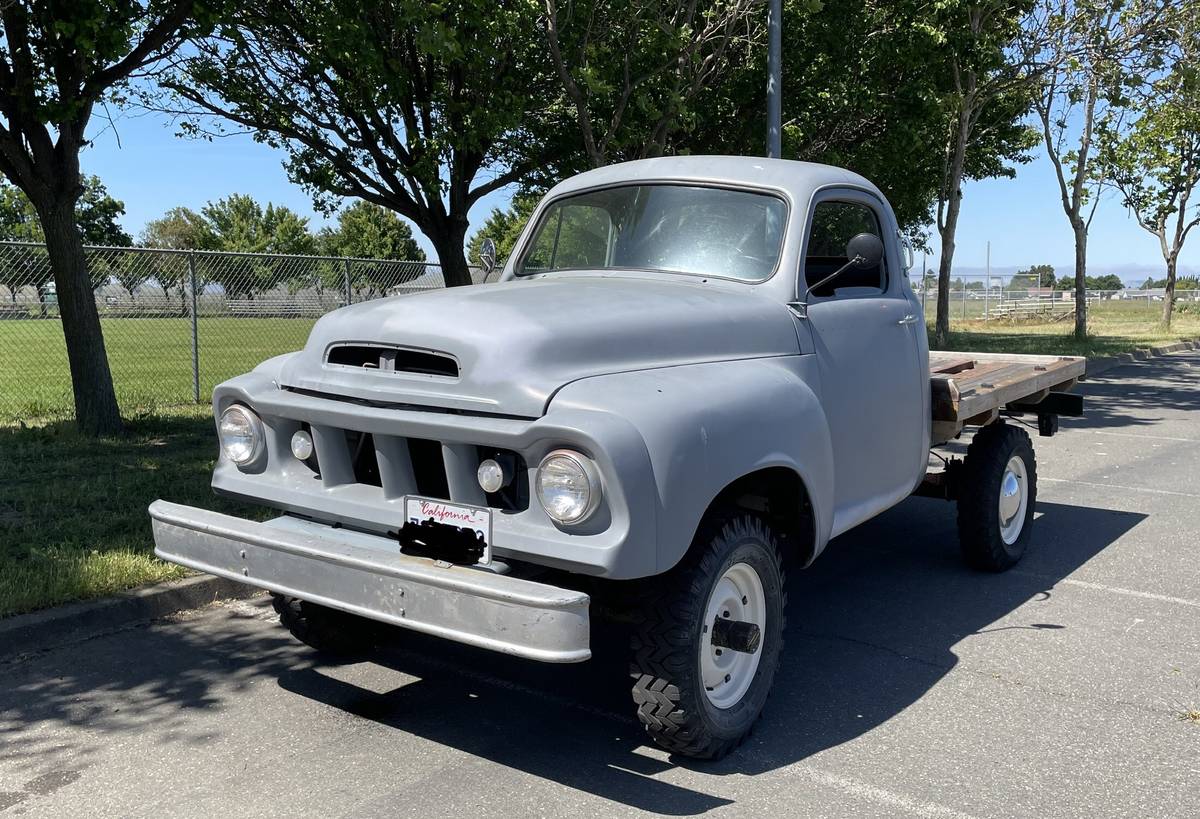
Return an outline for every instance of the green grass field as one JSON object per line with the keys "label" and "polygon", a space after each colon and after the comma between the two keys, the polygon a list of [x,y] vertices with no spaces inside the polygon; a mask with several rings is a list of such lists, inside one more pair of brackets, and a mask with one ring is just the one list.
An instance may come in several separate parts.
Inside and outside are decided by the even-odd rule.
{"label": "green grass field", "polygon": [[[178,318],[102,319],[106,347],[120,406],[125,413],[188,403],[193,399],[193,382],[190,321]],[[73,406],[65,346],[59,321],[51,320],[0,320],[0,423],[69,417]],[[217,383],[249,370],[266,358],[302,347],[315,320],[309,318],[203,318],[198,321],[201,399],[207,401]]]}
{"label": "green grass field", "polygon": [[0,427],[0,617],[64,602],[105,595],[140,584],[182,576],[185,570],[153,558],[147,505],[157,497],[240,513],[254,512],[214,496],[208,484],[217,452],[210,408],[193,406],[128,419],[128,434],[122,439],[95,440],[77,436],[71,423],[61,421],[29,427]]}
{"label": "green grass field", "polygon": [[[123,412],[129,420],[127,436],[114,440],[88,440],[73,432],[69,381],[60,326],[55,321],[0,321],[0,617],[68,601],[96,597],[150,582],[181,576],[184,570],[154,559],[146,507],[156,497],[244,514],[260,514],[213,496],[208,483],[217,448],[209,406],[192,404],[190,322],[178,319],[116,319],[104,321],[106,343]],[[1097,305],[1091,316],[1092,335],[1082,343],[1072,339],[1070,324],[955,321],[949,349],[1087,355],[1104,355],[1200,336],[1200,311],[1184,310],[1168,333],[1158,328],[1158,306],[1110,302]],[[302,347],[313,320],[212,318],[200,320],[201,396],[206,401],[215,383],[251,368],[267,357]]]}

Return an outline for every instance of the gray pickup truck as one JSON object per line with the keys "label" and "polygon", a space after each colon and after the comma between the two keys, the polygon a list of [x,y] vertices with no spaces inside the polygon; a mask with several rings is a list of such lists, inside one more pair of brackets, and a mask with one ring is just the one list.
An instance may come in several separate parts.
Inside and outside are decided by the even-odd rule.
{"label": "gray pickup truck", "polygon": [[[737,746],[759,716],[779,664],[786,603],[785,568],[811,565],[831,539],[916,493],[956,500],[961,548],[971,566],[999,572],[1019,561],[1029,541],[1037,492],[1031,438],[1009,419],[1024,415],[1046,436],[1055,433],[1059,415],[1080,415],[1083,401],[1068,390],[1083,373],[1082,359],[929,352],[921,305],[907,282],[911,258],[886,199],[869,181],[848,171],[814,164],[741,157],[680,157],[631,162],[584,173],[553,188],[538,206],[496,283],[382,299],[337,310],[317,322],[304,349],[277,357],[217,387],[213,400],[221,451],[211,483],[216,491],[280,511],[264,523],[157,500],[150,508],[157,553],[163,559],[270,590],[284,625],[317,650],[345,652],[369,647],[382,622],[537,661],[578,663],[591,657],[592,618],[616,609],[630,634],[633,706],[654,741],[680,755],[716,758]],[[929,453],[968,432],[965,457]]]}

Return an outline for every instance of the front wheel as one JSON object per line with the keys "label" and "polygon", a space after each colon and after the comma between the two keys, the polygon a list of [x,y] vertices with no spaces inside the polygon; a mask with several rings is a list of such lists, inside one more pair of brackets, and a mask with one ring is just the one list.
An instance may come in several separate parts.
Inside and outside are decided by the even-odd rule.
{"label": "front wheel", "polygon": [[719,759],[743,742],[764,708],[780,658],[786,598],[779,540],[767,524],[753,516],[745,515],[726,520],[703,536],[696,553],[660,581],[667,585],[644,606],[632,642],[633,697],[639,719],[657,744],[682,756]]}
{"label": "front wheel", "polygon": [[973,567],[981,570],[997,572],[1010,568],[1020,560],[1027,548],[1031,536],[1037,487],[1035,458],[1031,440],[1024,430],[1001,422],[986,426],[976,433],[968,449],[963,466],[962,482],[959,491],[957,522],[961,549],[967,562]]}

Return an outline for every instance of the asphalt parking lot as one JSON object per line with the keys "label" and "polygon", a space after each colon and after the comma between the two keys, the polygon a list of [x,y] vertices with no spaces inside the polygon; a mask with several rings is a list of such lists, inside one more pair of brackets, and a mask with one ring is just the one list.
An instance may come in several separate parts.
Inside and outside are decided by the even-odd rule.
{"label": "asphalt parking lot", "polygon": [[261,599],[215,606],[0,662],[0,814],[7,816],[173,816],[324,815],[616,816],[647,811],[673,815],[949,817],[1020,816],[1199,816],[1200,724],[1183,718],[1200,699],[1200,351],[1118,368],[1087,384],[1088,418],[1064,421],[1061,436],[1035,440],[1041,478],[1033,550],[1016,570],[996,576],[971,573],[958,560],[952,505],[914,498],[834,542],[813,568],[792,577],[786,657],[765,716],[744,749],[716,765],[676,760],[645,744],[631,714],[619,664],[543,667],[408,634],[367,663],[324,665],[279,627]]}

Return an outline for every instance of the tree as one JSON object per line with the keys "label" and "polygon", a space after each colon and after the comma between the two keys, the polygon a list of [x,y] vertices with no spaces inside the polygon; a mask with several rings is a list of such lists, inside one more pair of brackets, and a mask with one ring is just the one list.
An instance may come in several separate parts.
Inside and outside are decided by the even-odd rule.
{"label": "tree", "polygon": [[[213,248],[225,252],[280,255],[311,255],[317,251],[317,239],[307,228],[308,220],[286,207],[270,203],[264,208],[250,195],[234,194],[203,206],[201,214],[212,237]],[[215,264],[206,258],[202,267],[206,280],[220,283],[227,294],[234,298],[253,298],[255,294],[275,287],[287,279],[291,270],[288,260],[245,256],[236,264],[225,263]]]}
{"label": "tree", "polygon": [[327,255],[368,259],[380,259],[424,262],[426,257],[415,240],[408,224],[389,209],[359,200],[339,212],[337,229],[324,228],[319,236],[323,251]]}
{"label": "tree", "polygon": [[200,133],[223,130],[210,117],[250,130],[259,139],[287,150],[289,176],[309,189],[318,205],[326,208],[336,197],[355,197],[393,210],[416,224],[431,239],[448,285],[472,283],[463,248],[470,207],[483,196],[517,181],[543,163],[538,125],[553,100],[551,78],[536,36],[539,9],[535,4],[493,0],[452,0],[434,5],[420,0],[386,0],[368,5],[354,0],[265,0],[241,7],[214,37],[198,38],[165,80]]}
{"label": "tree", "polygon": [[[125,213],[124,203],[112,197],[97,176],[87,176],[82,179],[83,190],[75,205],[75,220],[83,242],[90,245],[126,247],[133,245],[133,240],[118,221]],[[21,189],[0,179],[0,240],[45,243],[45,234],[36,210],[31,202]]]}
{"label": "tree", "polygon": [[[663,155],[677,131],[685,128],[689,118],[701,114],[695,105],[705,88],[717,87],[749,43],[760,44],[766,21],[759,0],[583,0],[562,4],[557,0],[542,0],[547,57],[553,66],[566,97],[569,139],[577,140],[587,167],[600,167],[612,162]],[[579,152],[567,149],[567,157]]]}
{"label": "tree", "polygon": [[479,263],[483,240],[490,237],[495,244],[498,264],[503,263],[512,253],[519,238],[539,200],[538,196],[531,194],[518,194],[506,210],[494,209],[484,223],[472,236],[468,248],[468,258],[475,263]]}
{"label": "tree", "polygon": [[[415,240],[408,224],[391,210],[367,202],[357,201],[340,212],[336,229],[325,228],[319,237],[325,254],[365,260],[392,260],[411,264],[383,264],[373,261],[355,261],[349,263],[350,287],[356,292],[365,292],[369,299],[386,292],[389,288],[416,278],[426,272],[425,255]],[[345,268],[339,265],[318,274],[318,292],[324,284],[345,286]]]}
{"label": "tree", "polygon": [[1157,238],[1166,267],[1162,323],[1170,327],[1175,299],[1178,258],[1191,229],[1200,223],[1200,206],[1191,200],[1200,180],[1200,13],[1193,5],[1172,21],[1177,30],[1168,69],[1136,93],[1130,106],[1132,122],[1122,129],[1105,119],[1098,127],[1096,162],[1102,176],[1109,178],[1139,225]]}
{"label": "tree", "polygon": [[72,0],[68,3],[39,0],[7,0],[0,9],[3,43],[0,53],[0,171],[30,199],[42,228],[55,281],[72,382],[77,424],[84,435],[119,434],[122,424],[91,284],[76,207],[86,189],[78,161],[95,107],[116,95],[130,80],[176,49],[184,36],[199,32],[204,14],[198,0]]}
{"label": "tree", "polygon": [[140,237],[142,246],[177,250],[217,250],[218,239],[208,221],[200,214],[186,207],[176,207],[169,210],[160,218],[147,222]]}
{"label": "tree", "polygon": [[1016,272],[1013,277],[1014,282],[1019,279],[1028,284],[1022,284],[1022,287],[1034,287],[1049,288],[1055,285],[1054,267],[1047,264],[1038,264]]}
{"label": "tree", "polygon": [[941,240],[934,345],[943,346],[949,338],[949,283],[962,198],[962,184],[965,179],[1014,175],[1009,161],[1027,161],[1026,151],[1035,144],[1020,121],[1029,107],[1028,87],[1042,69],[1036,62],[1023,58],[1013,47],[1024,22],[1025,3],[967,0],[961,3],[947,3],[939,23],[943,42],[941,51],[945,56],[949,85],[942,96],[945,137],[943,142],[941,183],[937,193],[936,226]]}
{"label": "tree", "polygon": [[[101,181],[95,175],[83,179],[84,189],[76,204],[75,219],[83,240],[86,244],[124,247],[132,244],[132,240],[117,220],[125,213],[123,203],[110,196]],[[39,243],[45,243],[45,237],[38,214],[27,196],[18,188],[0,180],[0,240]],[[53,276],[53,272],[39,252],[26,249],[13,249],[7,264],[0,265],[0,283],[7,287],[14,302],[19,288],[28,285],[40,293]],[[108,264],[94,264],[89,271],[89,291],[106,282],[113,271]]]}
{"label": "tree", "polygon": [[1084,339],[1087,333],[1087,234],[1107,179],[1093,170],[1095,139],[1098,122],[1110,129],[1118,128],[1123,116],[1121,108],[1130,86],[1162,60],[1163,31],[1158,27],[1165,9],[1173,0],[1037,0],[1036,25],[1027,27],[1022,48],[1028,59],[1042,60],[1048,67],[1034,93],[1033,106],[1041,132],[1041,139],[1055,170],[1062,206],[1073,232],[1075,249],[1075,338]]}

